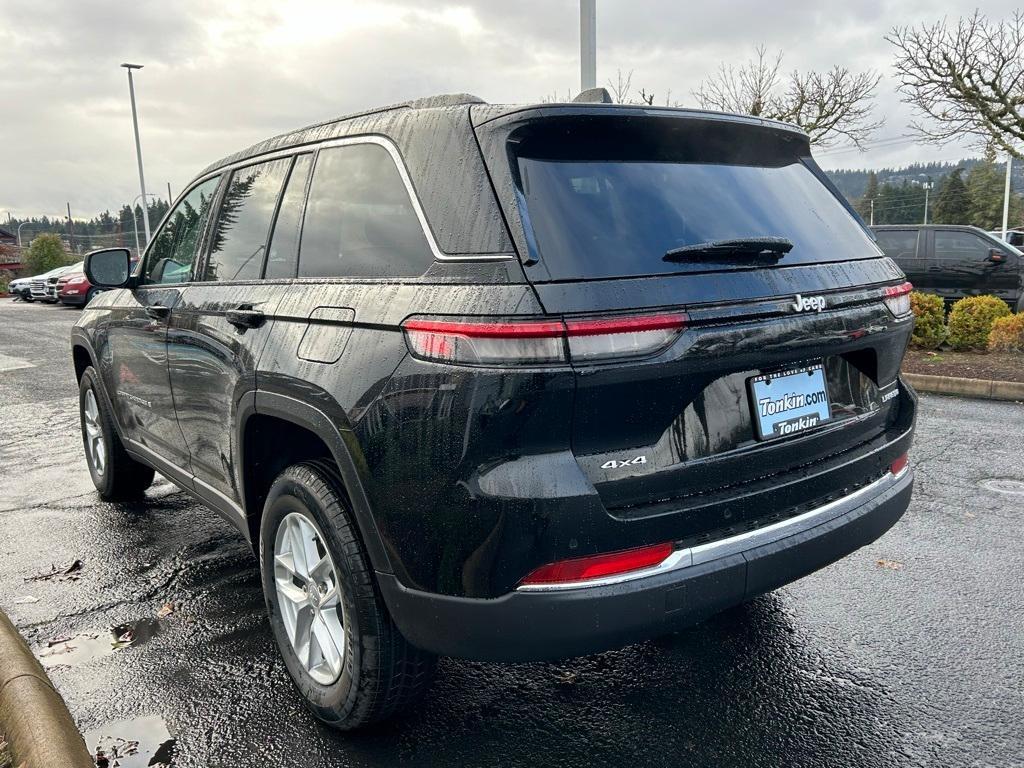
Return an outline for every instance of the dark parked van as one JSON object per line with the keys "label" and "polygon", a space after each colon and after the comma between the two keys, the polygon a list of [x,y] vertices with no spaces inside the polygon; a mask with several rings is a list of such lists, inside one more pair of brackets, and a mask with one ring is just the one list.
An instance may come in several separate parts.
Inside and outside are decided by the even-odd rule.
{"label": "dark parked van", "polygon": [[1024,311],[1024,254],[1006,242],[976,227],[944,225],[887,225],[873,227],[880,248],[900,266],[916,290],[940,296],[949,304],[967,296],[990,294],[1001,298],[1015,311]]}
{"label": "dark parked van", "polygon": [[913,485],[907,458],[914,428],[915,396],[898,375],[912,326],[907,283],[812,160],[806,135],[791,126],[759,119],[679,109],[587,104],[497,106],[459,95],[423,100],[324,123],[265,141],[208,167],[185,190],[162,223],[133,275],[124,250],[95,251],[85,263],[91,283],[106,288],[85,310],[72,335],[86,455],[93,480],[104,499],[139,497],[157,471],[229,519],[258,551],[271,628],[298,689],[323,721],[347,729],[385,717],[425,688],[437,654],[484,660],[541,660],[591,653],[672,632],[806,575],[878,538],[905,513]]}

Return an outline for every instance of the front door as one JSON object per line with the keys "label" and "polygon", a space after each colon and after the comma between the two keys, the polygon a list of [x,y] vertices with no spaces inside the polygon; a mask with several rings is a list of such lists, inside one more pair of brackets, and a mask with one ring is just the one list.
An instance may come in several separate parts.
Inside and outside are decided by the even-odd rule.
{"label": "front door", "polygon": [[200,183],[183,198],[169,215],[149,245],[136,287],[120,291],[109,312],[101,370],[105,378],[106,391],[112,393],[117,419],[131,447],[145,449],[186,472],[189,465],[188,449],[176,418],[168,371],[167,344],[168,325],[186,284],[202,238],[209,209],[219,180],[214,178]]}
{"label": "front door", "polygon": [[242,510],[241,471],[236,465],[235,425],[238,405],[243,395],[255,389],[256,364],[273,322],[274,313],[293,273],[280,280],[264,280],[267,249],[282,190],[290,175],[302,193],[310,157],[302,154],[294,164],[290,156],[234,170],[226,183],[211,230],[208,252],[194,281],[185,289],[172,317],[169,332],[169,366],[179,423],[189,449],[196,492],[212,497],[213,503]]}

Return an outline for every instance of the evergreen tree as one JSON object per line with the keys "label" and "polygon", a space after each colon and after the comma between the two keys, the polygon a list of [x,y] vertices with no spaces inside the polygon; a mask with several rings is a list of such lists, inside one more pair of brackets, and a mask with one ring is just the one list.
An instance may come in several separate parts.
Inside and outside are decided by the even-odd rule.
{"label": "evergreen tree", "polygon": [[971,200],[969,190],[962,177],[963,168],[957,168],[942,182],[935,198],[935,203],[930,216],[930,222],[938,224],[967,224],[970,220]]}
{"label": "evergreen tree", "polygon": [[984,160],[971,170],[966,181],[971,203],[969,210],[969,223],[987,230],[995,229],[1001,225],[1002,217],[1004,178],[996,164],[994,151],[990,149],[986,153]]}
{"label": "evergreen tree", "polygon": [[872,208],[872,201],[877,200],[879,189],[878,177],[874,171],[869,171],[864,194],[858,202],[857,207],[858,212],[866,222],[871,222],[873,218],[871,214]]}

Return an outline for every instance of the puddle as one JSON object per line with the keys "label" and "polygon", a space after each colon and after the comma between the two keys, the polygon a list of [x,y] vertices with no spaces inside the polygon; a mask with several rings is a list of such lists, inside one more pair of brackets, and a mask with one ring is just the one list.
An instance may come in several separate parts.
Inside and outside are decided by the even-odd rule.
{"label": "puddle", "polygon": [[147,768],[159,766],[172,766],[175,749],[175,739],[171,737],[162,719],[156,716],[144,716],[135,719],[112,722],[83,734],[85,741],[99,768]]}
{"label": "puddle", "polygon": [[982,481],[981,485],[988,490],[994,491],[1000,493],[1015,495],[1024,495],[1024,482],[1012,479],[1000,479],[996,478]]}
{"label": "puddle", "polygon": [[48,641],[47,645],[36,652],[36,656],[45,669],[51,669],[62,666],[74,666],[112,653],[121,649],[143,644],[159,633],[160,624],[157,619],[146,618],[115,626],[105,632],[86,632],[70,637],[55,638]]}

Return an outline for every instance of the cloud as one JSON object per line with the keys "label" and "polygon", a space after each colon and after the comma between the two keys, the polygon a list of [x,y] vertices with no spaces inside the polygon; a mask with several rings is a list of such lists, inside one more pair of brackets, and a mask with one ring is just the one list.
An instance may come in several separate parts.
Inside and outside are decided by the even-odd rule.
{"label": "cloud", "polygon": [[[248,2],[68,2],[4,0],[4,25],[0,32],[0,100],[7,114],[0,122],[0,145],[3,149],[0,208],[21,215],[55,214],[69,200],[76,215],[89,216],[135,197],[138,187],[124,60],[146,65],[135,77],[147,181],[151,191],[165,195],[168,181],[176,192],[207,163],[270,135],[352,111],[433,93],[469,91],[491,101],[535,101],[549,95],[575,92],[578,85],[578,0],[548,1],[432,3],[325,0],[292,3]],[[913,0],[821,0],[813,4],[757,0],[697,5],[666,0],[598,0],[598,82],[614,79],[617,70],[633,71],[633,84],[689,104],[698,82],[721,62],[742,61],[760,44],[786,52],[786,67],[875,69],[885,74],[876,109],[888,122],[879,137],[903,134],[911,115],[895,94],[889,46],[881,39],[890,26],[970,13],[972,3]],[[910,145],[882,148],[867,155],[823,155],[824,164],[854,166],[924,159],[940,151]],[[1004,0],[991,0],[986,10],[994,16],[1007,16],[1014,6]]]}

